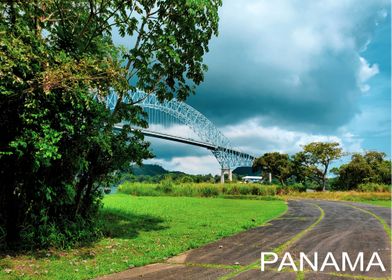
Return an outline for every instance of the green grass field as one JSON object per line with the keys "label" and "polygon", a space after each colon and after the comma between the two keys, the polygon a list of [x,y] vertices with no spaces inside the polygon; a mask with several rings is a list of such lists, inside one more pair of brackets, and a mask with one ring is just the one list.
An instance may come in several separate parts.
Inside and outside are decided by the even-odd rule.
{"label": "green grass field", "polygon": [[358,201],[361,203],[369,204],[379,206],[390,208],[392,208],[392,204],[391,201],[385,200],[366,200],[362,201]]}
{"label": "green grass field", "polygon": [[139,266],[158,261],[213,241],[262,224],[282,214],[288,208],[283,201],[244,200],[211,198],[170,197],[137,197],[121,194],[117,194],[104,197],[104,207],[102,215],[106,237],[97,243],[87,247],[65,251],[54,250],[0,258],[0,279],[89,279],[97,276],[124,270],[130,267]]}
{"label": "green grass field", "polygon": [[322,192],[300,193],[293,193],[286,195],[281,196],[286,200],[289,199],[303,199],[332,200],[336,200],[356,202],[370,203],[375,204],[380,203],[377,205],[386,205],[391,202],[391,192],[367,192],[345,191],[347,192],[339,191],[334,192]]}

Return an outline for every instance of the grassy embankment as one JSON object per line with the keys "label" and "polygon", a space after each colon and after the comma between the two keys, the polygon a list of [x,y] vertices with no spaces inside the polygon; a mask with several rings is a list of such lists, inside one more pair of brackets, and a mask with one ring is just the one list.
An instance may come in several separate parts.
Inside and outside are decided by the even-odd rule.
{"label": "grassy embankment", "polygon": [[368,204],[379,206],[383,207],[392,208],[392,205],[391,200],[361,200],[363,201],[359,201],[357,202]]}
{"label": "grassy embankment", "polygon": [[348,201],[353,202],[357,202],[375,205],[386,207],[392,207],[391,202],[391,193],[387,192],[362,192],[350,191],[348,192],[324,192],[302,193],[293,193],[281,196],[282,198],[286,199],[306,199],[327,200]]}
{"label": "grassy embankment", "polygon": [[161,261],[166,258],[176,255],[187,250],[262,224],[282,214],[287,208],[286,204],[282,201],[238,200],[180,197],[138,197],[122,194],[116,194],[104,197],[104,208],[101,216],[105,237],[100,241],[87,247],[69,250],[53,250],[26,253],[15,256],[0,256],[0,279],[90,279],[97,276],[124,270],[130,267]]}
{"label": "grassy embankment", "polygon": [[159,184],[147,183],[134,183],[126,182],[119,186],[118,192],[138,196],[175,196],[198,197],[232,197],[247,196],[247,198],[256,197],[254,198],[260,197],[264,199],[280,199],[276,197],[278,191],[277,186],[273,185],[250,184],[236,183],[223,184],[207,183],[174,183],[170,181],[164,181]]}
{"label": "grassy embankment", "polygon": [[[122,193],[138,196],[176,196],[199,197],[214,197],[231,198],[252,199],[269,200],[308,199],[315,199],[336,200],[360,202],[387,207],[391,207],[391,195],[390,191],[377,192],[371,191],[348,191],[344,192],[340,191],[324,192],[300,192],[292,186],[284,187],[272,185],[233,183],[224,184],[202,183],[173,183],[169,181],[158,184],[138,183],[125,182],[117,190]],[[388,190],[388,186],[384,186],[383,190]]]}

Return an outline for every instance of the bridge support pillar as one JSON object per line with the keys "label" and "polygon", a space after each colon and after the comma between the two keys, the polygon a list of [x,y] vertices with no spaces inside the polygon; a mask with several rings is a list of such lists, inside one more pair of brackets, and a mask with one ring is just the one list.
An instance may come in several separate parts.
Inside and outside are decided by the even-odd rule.
{"label": "bridge support pillar", "polygon": [[221,183],[223,184],[225,181],[225,174],[228,174],[228,179],[231,183],[232,179],[232,170],[229,168],[222,168],[221,171]]}

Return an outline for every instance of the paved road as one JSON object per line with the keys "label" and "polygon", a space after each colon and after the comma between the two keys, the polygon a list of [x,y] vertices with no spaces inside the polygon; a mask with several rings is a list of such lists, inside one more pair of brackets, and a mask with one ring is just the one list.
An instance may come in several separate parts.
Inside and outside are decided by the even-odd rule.
{"label": "paved road", "polygon": [[[391,227],[391,209],[354,203],[323,201],[288,201],[288,210],[284,215],[263,226],[220,240],[170,259],[163,263],[137,268],[99,278],[100,280],[107,279],[113,280],[126,279],[162,280],[177,279],[234,279],[238,280],[251,279],[318,279],[322,280],[349,279],[360,279],[365,276],[374,279],[385,279],[391,276],[391,240],[381,221],[385,221]],[[353,261],[359,252],[364,252],[365,269],[373,252],[377,252],[386,268],[384,273],[377,267],[373,267],[367,272],[356,271],[336,272],[333,267],[327,266],[323,273],[308,270],[301,274],[289,270],[278,272],[277,265],[268,266],[268,271],[261,272],[259,266],[261,251],[267,252],[274,250],[281,256],[286,252],[290,253],[294,260],[298,260],[300,251],[304,253],[311,259],[316,251],[321,264],[328,252],[332,253],[340,269],[342,263],[341,256],[343,252],[347,252]]]}

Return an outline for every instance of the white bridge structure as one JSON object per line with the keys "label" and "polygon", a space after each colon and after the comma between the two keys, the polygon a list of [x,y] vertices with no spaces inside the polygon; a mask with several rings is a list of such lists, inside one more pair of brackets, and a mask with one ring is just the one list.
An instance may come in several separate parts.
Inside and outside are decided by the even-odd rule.
{"label": "white bridge structure", "polygon": [[[232,147],[228,138],[223,135],[214,125],[214,124],[198,111],[186,103],[173,99],[160,102],[154,93],[147,94],[141,91],[136,91],[123,98],[122,102],[129,103],[139,101],[136,105],[142,107],[148,116],[147,121],[149,125],[147,129],[139,128],[134,128],[141,131],[145,136],[163,139],[187,144],[205,148],[211,151],[221,166],[221,182],[224,182],[224,175],[228,173],[228,179],[232,181],[232,170],[237,167],[252,166],[255,157]],[[186,126],[192,132],[190,136],[178,135],[175,129],[170,130],[169,128],[178,125]],[[106,99],[107,107],[113,110],[118,100],[118,96],[112,92]],[[116,124],[116,128],[121,129],[123,124]]]}

